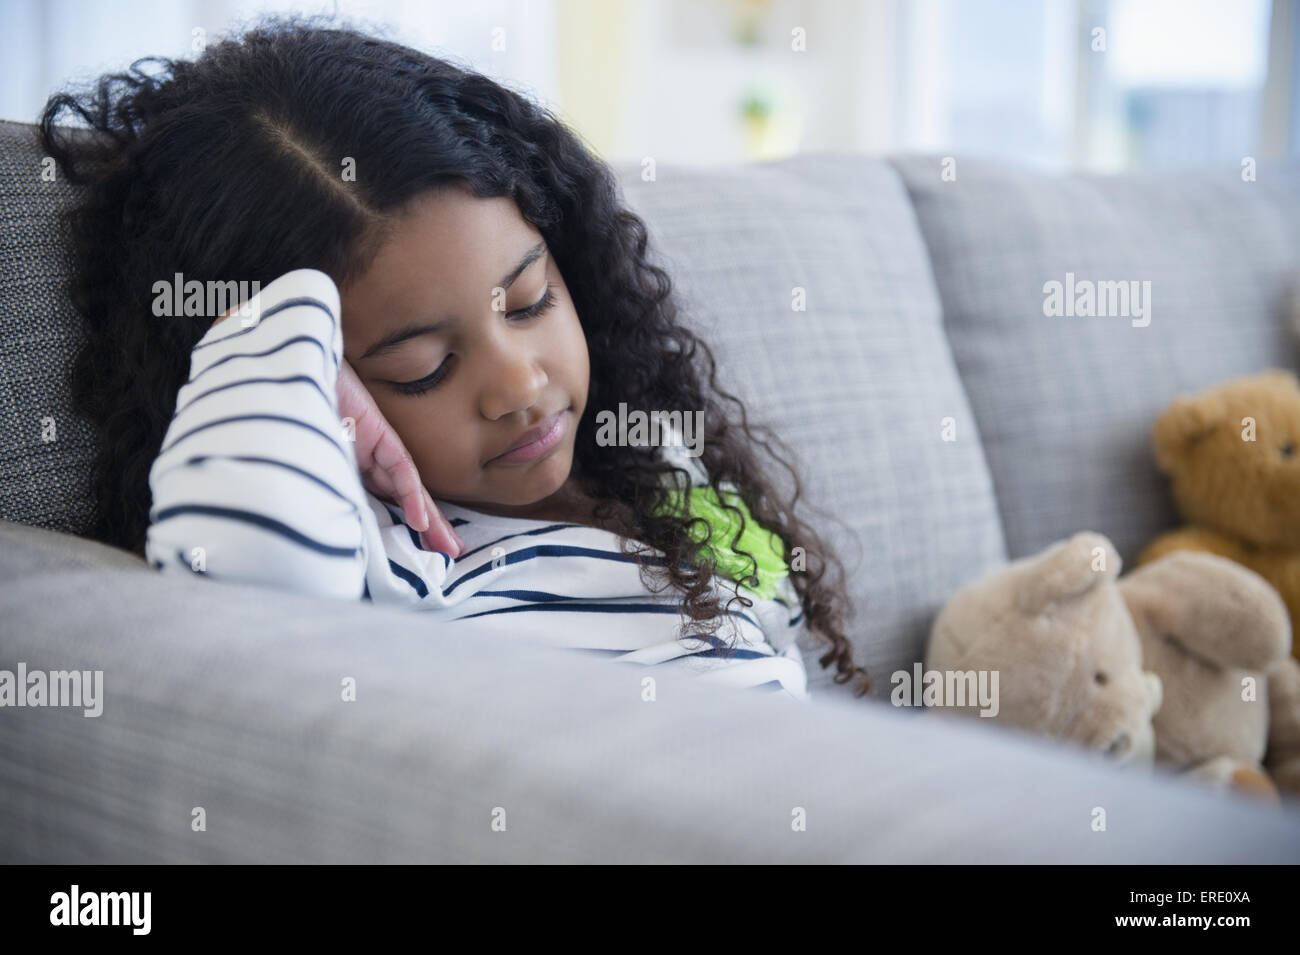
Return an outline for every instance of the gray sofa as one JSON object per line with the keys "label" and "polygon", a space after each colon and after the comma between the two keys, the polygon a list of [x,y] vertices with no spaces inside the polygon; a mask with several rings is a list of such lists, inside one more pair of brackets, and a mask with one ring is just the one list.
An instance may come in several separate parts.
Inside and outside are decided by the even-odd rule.
{"label": "gray sofa", "polygon": [[[86,540],[86,476],[95,438],[70,414],[62,379],[77,333],[54,214],[69,189],[43,180],[30,126],[0,125],[0,371],[4,377],[0,464],[0,668],[103,670],[103,715],[65,708],[0,708],[0,862],[1125,862],[1300,862],[1300,810],[1293,801],[1275,807],[1151,770],[1123,769],[1087,752],[1014,730],[888,705],[889,674],[921,660],[930,621],[958,585],[1083,528],[1107,533],[1130,564],[1145,541],[1176,521],[1147,443],[1153,415],[1176,393],[1272,365],[1297,366],[1281,314],[1300,267],[1300,164],[1261,166],[1256,182],[1243,182],[1236,167],[1116,178],[1059,177],[958,156],[955,182],[941,178],[940,157],[820,154],[734,168],[659,167],[655,181],[642,180],[640,164],[617,166],[627,200],[642,215],[695,323],[717,347],[723,383],[797,450],[808,500],[849,567],[856,610],[849,623],[859,661],[872,669],[880,698],[856,700],[818,665],[819,645],[805,648],[813,702],[807,706],[663,675],[655,702],[642,701],[638,671],[585,653],[530,645],[507,631],[468,645],[434,631],[416,614],[208,581],[163,579],[131,555]],[[1043,282],[1078,278],[1152,280],[1151,319],[1044,317]],[[356,679],[357,700],[341,702],[340,682]],[[807,310],[791,310],[794,288],[806,290]]]}

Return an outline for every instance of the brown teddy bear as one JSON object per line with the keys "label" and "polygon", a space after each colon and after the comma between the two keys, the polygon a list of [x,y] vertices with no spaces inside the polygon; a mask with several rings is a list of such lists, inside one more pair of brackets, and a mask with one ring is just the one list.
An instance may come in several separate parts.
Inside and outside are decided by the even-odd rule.
{"label": "brown teddy bear", "polygon": [[[1188,526],[1161,535],[1138,556],[1138,567],[1177,550],[1207,551],[1229,558],[1261,574],[1281,595],[1289,611],[1293,631],[1300,620],[1300,381],[1290,371],[1272,369],[1256,375],[1235,379],[1196,395],[1179,395],[1157,419],[1151,436],[1159,469],[1169,476],[1174,500]],[[1299,641],[1291,651],[1300,656]]]}
{"label": "brown teddy bear", "polygon": [[1176,554],[1119,578],[1121,558],[1103,534],[1082,532],[958,589],[933,622],[925,660],[927,679],[941,687],[963,673],[997,673],[995,704],[955,706],[944,694],[930,702],[945,711],[976,717],[982,712],[1006,724],[1071,741],[1127,762],[1149,763],[1152,759],[1193,776],[1276,798],[1276,790],[1260,766],[1267,747],[1276,785],[1300,792],[1300,681],[1266,679],[1262,671],[1281,660],[1289,665],[1290,626],[1282,600],[1261,577],[1225,559],[1206,554]]}

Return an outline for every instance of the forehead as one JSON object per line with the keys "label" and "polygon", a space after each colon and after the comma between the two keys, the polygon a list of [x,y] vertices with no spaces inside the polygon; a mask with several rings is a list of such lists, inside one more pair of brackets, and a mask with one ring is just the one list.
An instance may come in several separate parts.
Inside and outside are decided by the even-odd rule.
{"label": "forehead", "polygon": [[342,291],[344,329],[355,335],[375,332],[403,318],[411,310],[439,303],[451,309],[460,301],[471,303],[491,294],[492,287],[540,237],[536,230],[523,218],[511,197],[479,198],[465,188],[457,186],[417,197],[392,227],[366,271]]}

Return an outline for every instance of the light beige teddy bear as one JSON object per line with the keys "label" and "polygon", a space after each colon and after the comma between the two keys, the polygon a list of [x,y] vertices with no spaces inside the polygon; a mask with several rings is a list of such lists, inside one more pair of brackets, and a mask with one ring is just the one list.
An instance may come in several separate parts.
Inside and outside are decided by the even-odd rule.
{"label": "light beige teddy bear", "polygon": [[1300,794],[1300,669],[1290,655],[1292,633],[1286,603],[1262,576],[1225,557],[1203,552],[1176,551],[1141,566],[1118,583],[1141,638],[1144,666],[1161,676],[1165,700],[1153,720],[1157,745],[1156,760],[1217,781],[1268,794],[1276,787]]}
{"label": "light beige teddy bear", "polygon": [[[1009,726],[1044,734],[1107,753],[1122,762],[1151,762],[1154,754],[1151,717],[1161,704],[1162,689],[1158,676],[1143,671],[1140,642],[1128,608],[1115,583],[1122,561],[1109,540],[1100,534],[1082,532],[958,589],[934,621],[925,658],[926,671],[997,671],[999,695],[995,719]],[[944,710],[978,716],[977,706],[948,707]]]}
{"label": "light beige teddy bear", "polygon": [[[1272,676],[1279,661],[1289,662],[1290,625],[1282,599],[1259,575],[1224,558],[1198,553],[1172,554],[1118,579],[1123,562],[1105,535],[1083,531],[958,590],[934,621],[926,657],[927,671],[999,670],[998,720],[1098,750],[1127,762],[1158,762],[1213,782],[1268,796],[1277,795],[1261,765],[1268,745],[1268,765],[1282,788],[1292,788],[1300,767],[1300,682]],[[953,711],[977,716],[978,710],[968,705]]]}

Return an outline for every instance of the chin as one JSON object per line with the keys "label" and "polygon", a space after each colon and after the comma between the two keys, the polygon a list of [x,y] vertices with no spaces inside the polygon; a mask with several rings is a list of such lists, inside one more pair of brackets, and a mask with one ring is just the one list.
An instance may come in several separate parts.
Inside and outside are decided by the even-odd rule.
{"label": "chin", "polygon": [[556,454],[546,459],[534,462],[527,469],[519,469],[510,482],[515,493],[511,495],[512,500],[498,502],[504,504],[524,506],[536,503],[554,494],[562,488],[567,480],[572,468],[572,455],[557,449]]}

